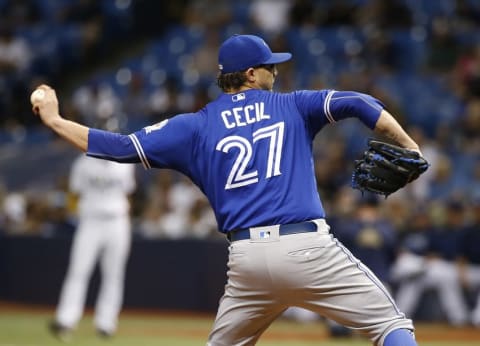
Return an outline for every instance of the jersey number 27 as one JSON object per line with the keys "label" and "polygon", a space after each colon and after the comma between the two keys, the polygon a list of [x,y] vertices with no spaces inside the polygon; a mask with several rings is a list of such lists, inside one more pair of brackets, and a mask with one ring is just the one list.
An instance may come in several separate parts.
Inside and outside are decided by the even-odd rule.
{"label": "jersey number 27", "polygon": [[280,167],[284,133],[284,121],[256,130],[252,135],[252,143],[243,137],[234,135],[226,137],[219,141],[215,149],[227,153],[233,148],[238,148],[238,153],[227,179],[225,189],[231,189],[244,186],[258,182],[258,171],[254,170],[246,173],[246,169],[252,157],[253,149],[253,145],[262,139],[269,139],[269,144],[267,162],[267,170],[265,176],[267,179],[281,174]]}

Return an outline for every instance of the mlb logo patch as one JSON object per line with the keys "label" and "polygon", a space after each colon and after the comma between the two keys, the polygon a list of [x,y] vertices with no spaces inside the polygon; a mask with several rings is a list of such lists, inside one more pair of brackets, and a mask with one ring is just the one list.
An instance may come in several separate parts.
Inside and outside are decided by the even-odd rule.
{"label": "mlb logo patch", "polygon": [[237,102],[243,100],[245,100],[245,94],[243,93],[238,93],[240,94],[236,94],[232,96],[232,100],[233,102]]}
{"label": "mlb logo patch", "polygon": [[270,236],[270,232],[268,231],[260,231],[259,233],[259,237],[263,239],[269,238]]}

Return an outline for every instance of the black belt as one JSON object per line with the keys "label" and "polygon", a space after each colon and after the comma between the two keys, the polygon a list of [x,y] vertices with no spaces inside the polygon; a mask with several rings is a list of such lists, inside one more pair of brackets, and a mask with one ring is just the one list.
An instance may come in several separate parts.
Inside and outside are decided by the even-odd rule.
{"label": "black belt", "polygon": [[[306,221],[304,222],[288,224],[283,224],[279,226],[279,234],[280,236],[284,235],[301,233],[312,232],[317,232],[317,225],[312,221]],[[230,231],[227,234],[227,239],[231,242],[241,240],[250,239],[250,228],[245,228],[247,229],[242,229]]]}

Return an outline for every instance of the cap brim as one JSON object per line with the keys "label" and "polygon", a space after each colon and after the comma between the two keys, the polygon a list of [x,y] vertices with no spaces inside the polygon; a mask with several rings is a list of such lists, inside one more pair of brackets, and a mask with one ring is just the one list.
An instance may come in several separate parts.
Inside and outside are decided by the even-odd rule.
{"label": "cap brim", "polygon": [[285,62],[291,59],[292,58],[292,54],[290,53],[272,53],[272,56],[266,61],[262,63],[265,64],[276,64]]}

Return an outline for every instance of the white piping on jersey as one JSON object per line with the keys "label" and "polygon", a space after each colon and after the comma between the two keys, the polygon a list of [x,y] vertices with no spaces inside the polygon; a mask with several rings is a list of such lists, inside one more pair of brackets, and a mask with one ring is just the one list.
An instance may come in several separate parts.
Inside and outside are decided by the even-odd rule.
{"label": "white piping on jersey", "polygon": [[335,92],[336,91],[330,91],[327,95],[324,104],[324,112],[327,118],[327,119],[330,123],[334,123],[336,122],[332,115],[331,116],[330,107],[330,103],[332,96]]}
{"label": "white piping on jersey", "polygon": [[[325,99],[324,106],[324,112],[326,116],[328,121],[331,123],[335,123],[336,121],[330,111],[330,103],[332,99],[333,95],[336,91],[330,91],[327,95]],[[367,98],[363,97],[360,95],[357,95],[353,96],[341,96],[334,99],[338,99],[358,98],[369,105],[370,106],[375,109],[379,106],[374,103],[370,102]]]}
{"label": "white piping on jersey", "polygon": [[132,141],[133,144],[142,163],[145,169],[150,169],[151,167],[140,143],[135,135],[136,134],[130,134],[129,137]]}

